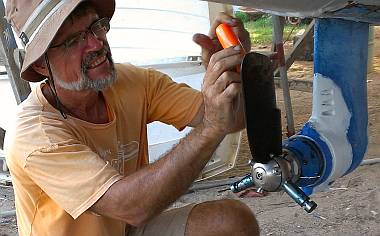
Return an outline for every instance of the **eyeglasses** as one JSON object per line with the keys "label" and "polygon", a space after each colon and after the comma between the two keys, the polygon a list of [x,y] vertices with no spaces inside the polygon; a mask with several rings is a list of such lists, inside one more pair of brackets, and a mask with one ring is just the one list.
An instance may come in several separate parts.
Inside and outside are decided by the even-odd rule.
{"label": "eyeglasses", "polygon": [[82,44],[87,40],[88,34],[92,33],[96,38],[104,40],[106,39],[106,35],[107,33],[110,29],[110,24],[109,19],[105,17],[98,20],[92,23],[86,30],[80,31],[66,39],[65,41],[59,44],[48,47],[51,48],[57,48],[63,46],[66,48],[73,48]]}

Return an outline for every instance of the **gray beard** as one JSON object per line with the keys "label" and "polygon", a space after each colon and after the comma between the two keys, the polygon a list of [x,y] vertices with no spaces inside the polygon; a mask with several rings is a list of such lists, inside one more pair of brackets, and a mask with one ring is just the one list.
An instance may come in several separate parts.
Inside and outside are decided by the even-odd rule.
{"label": "gray beard", "polygon": [[88,70],[86,65],[87,63],[86,62],[82,63],[81,68],[81,73],[82,75],[80,80],[79,81],[71,82],[66,82],[59,79],[55,80],[55,83],[59,86],[67,90],[76,91],[88,90],[99,91],[109,87],[116,79],[117,78],[113,60],[109,53],[108,55],[107,53],[107,59],[109,60],[110,66],[110,74],[107,76],[103,78],[94,80],[91,80],[88,75]]}

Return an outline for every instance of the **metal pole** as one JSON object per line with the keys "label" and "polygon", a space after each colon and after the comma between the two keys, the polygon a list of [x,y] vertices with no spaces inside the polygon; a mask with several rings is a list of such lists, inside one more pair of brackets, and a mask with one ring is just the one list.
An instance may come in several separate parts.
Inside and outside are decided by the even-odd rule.
{"label": "metal pole", "polygon": [[294,135],[295,132],[292,107],[289,87],[285,59],[283,44],[283,29],[281,26],[281,20],[280,16],[272,15],[273,26],[274,32],[274,39],[275,47],[277,54],[277,58],[279,62],[280,81],[283,93],[285,108],[287,123],[287,133],[288,137]]}

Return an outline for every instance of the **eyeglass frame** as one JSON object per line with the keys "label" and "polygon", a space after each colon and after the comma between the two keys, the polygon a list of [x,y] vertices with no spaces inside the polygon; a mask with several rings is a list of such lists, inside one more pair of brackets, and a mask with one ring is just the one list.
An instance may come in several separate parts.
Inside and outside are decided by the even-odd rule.
{"label": "eyeglass frame", "polygon": [[[97,33],[94,32],[98,31],[106,25],[104,33],[106,34],[109,32],[110,28],[110,22],[109,18],[105,17],[102,18],[98,19],[95,21],[89,26],[84,30],[76,32],[76,33],[71,36],[70,36],[61,43],[57,44],[58,45],[49,46],[49,49],[54,48],[65,46],[65,48],[70,48],[74,46],[78,43],[87,39],[89,33],[90,33],[98,39],[100,38]],[[100,25],[102,27],[96,30],[92,29],[95,25],[99,23],[99,22],[103,22],[106,24]],[[77,43],[74,42],[78,41],[77,42]]]}

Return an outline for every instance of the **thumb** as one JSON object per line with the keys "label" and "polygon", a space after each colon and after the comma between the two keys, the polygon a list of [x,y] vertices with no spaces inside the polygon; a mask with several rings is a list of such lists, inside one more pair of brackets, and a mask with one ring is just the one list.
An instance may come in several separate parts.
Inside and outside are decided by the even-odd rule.
{"label": "thumb", "polygon": [[203,34],[198,33],[193,35],[193,41],[201,47],[201,48],[210,50],[214,49],[215,46],[213,42],[208,36]]}

